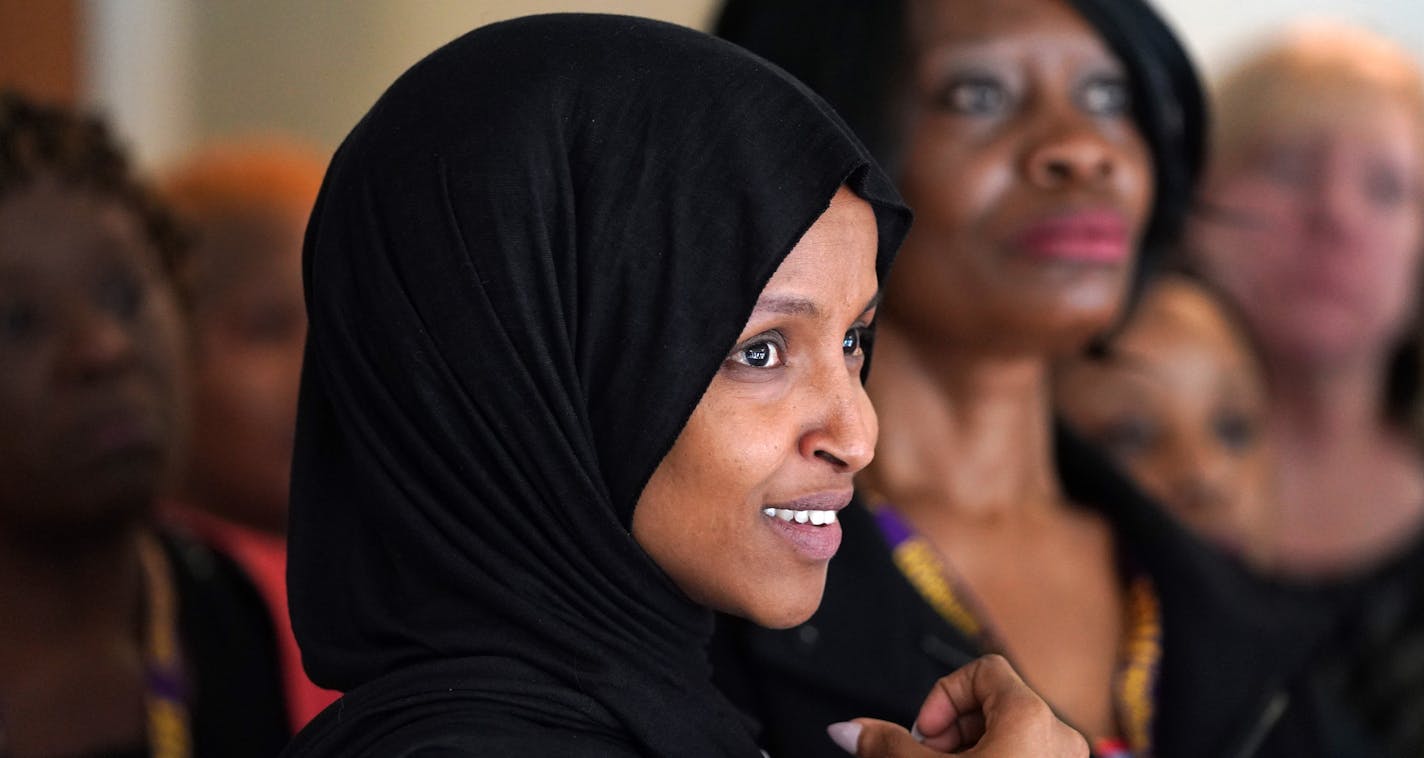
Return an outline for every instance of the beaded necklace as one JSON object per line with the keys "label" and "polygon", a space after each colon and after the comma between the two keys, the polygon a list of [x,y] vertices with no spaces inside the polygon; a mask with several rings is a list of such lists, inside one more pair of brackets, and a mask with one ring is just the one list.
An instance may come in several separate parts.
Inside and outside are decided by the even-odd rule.
{"label": "beaded necklace", "polygon": [[[1097,740],[1093,753],[1100,758],[1151,758],[1151,732],[1154,715],[1153,697],[1162,653],[1160,604],[1151,577],[1135,571],[1128,580],[1125,612],[1128,630],[1124,639],[1119,668],[1114,678],[1114,706],[1122,737]],[[894,563],[919,594],[940,616],[975,643],[983,651],[1008,655],[1001,639],[988,624],[986,615],[965,584],[935,547],[889,505],[883,503],[871,509],[878,526],[891,549]]]}

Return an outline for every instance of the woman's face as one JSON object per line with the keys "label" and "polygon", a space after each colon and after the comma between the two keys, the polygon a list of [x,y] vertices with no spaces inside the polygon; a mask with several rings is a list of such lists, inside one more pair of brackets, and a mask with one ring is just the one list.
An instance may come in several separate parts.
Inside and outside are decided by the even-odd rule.
{"label": "woman's face", "polygon": [[714,609],[742,616],[767,627],[784,628],[806,620],[819,605],[829,560],[839,546],[841,534],[835,515],[852,497],[852,476],[871,460],[878,430],[876,417],[861,384],[862,336],[875,316],[877,228],[870,206],[844,188],[779,266],[761,294],[745,328],[678,438],[640,495],[633,517],[633,536],[690,598]]}
{"label": "woman's face", "polygon": [[271,531],[284,531],[297,401],[306,328],[301,277],[301,245],[307,210],[303,205],[283,214],[273,210],[251,217],[209,221],[200,228],[203,233],[196,252],[193,363],[194,435],[184,488],[185,496],[223,516]]}
{"label": "woman's face", "polygon": [[1255,138],[1238,154],[1215,166],[1204,189],[1205,210],[1190,224],[1190,246],[1209,274],[1235,298],[1268,355],[1289,364],[1327,367],[1348,362],[1381,360],[1408,327],[1420,280],[1418,269],[1424,238],[1424,196],[1421,192],[1420,124],[1405,106],[1375,93],[1333,103],[1326,118],[1320,106],[1296,113],[1287,109],[1257,125]]}
{"label": "woman's face", "polygon": [[1259,541],[1271,515],[1271,459],[1263,432],[1266,399],[1263,377],[1244,335],[1229,319],[1219,303],[1197,285],[1181,279],[1164,279],[1151,288],[1122,332],[1114,338],[1108,357],[1074,359],[1057,370],[1054,398],[1068,422],[1118,460],[1140,485],[1183,521],[1233,552],[1244,553]]}
{"label": "woman's face", "polygon": [[900,187],[917,218],[887,287],[886,312],[900,326],[956,342],[1020,349],[1063,351],[1074,349],[1111,322],[1123,301],[1134,266],[1134,256],[1152,200],[1152,173],[1148,151],[1131,118],[1127,74],[1089,25],[1061,0],[919,0],[911,4],[910,41],[912,53],[907,118],[907,147]]}
{"label": "woman's face", "polygon": [[132,213],[114,201],[43,178],[0,199],[0,403],[0,528],[67,538],[129,522],[153,505],[179,438],[182,401],[180,321],[171,284],[152,245]]}

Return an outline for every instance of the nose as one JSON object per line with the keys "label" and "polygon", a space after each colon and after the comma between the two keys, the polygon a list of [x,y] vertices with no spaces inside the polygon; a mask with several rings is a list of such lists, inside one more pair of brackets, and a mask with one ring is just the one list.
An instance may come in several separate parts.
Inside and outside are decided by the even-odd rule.
{"label": "nose", "polygon": [[1197,451],[1182,451],[1182,465],[1173,476],[1172,498],[1184,512],[1203,516],[1218,512],[1231,497],[1231,464],[1225,454]]}
{"label": "nose", "polygon": [[1365,217],[1366,203],[1363,190],[1358,179],[1351,175],[1349,164],[1338,155],[1328,154],[1320,158],[1320,165],[1308,189],[1310,212],[1306,214],[1306,221],[1312,231],[1326,238],[1343,238],[1358,232]]}
{"label": "nose", "polygon": [[843,365],[831,371],[809,391],[815,395],[807,406],[814,409],[799,441],[799,453],[808,460],[813,459],[831,466],[839,473],[854,474],[867,466],[873,458],[878,434],[878,419],[856,371],[847,371]]}
{"label": "nose", "polygon": [[62,364],[71,378],[81,382],[92,382],[125,370],[135,358],[136,348],[134,330],[136,324],[104,308],[91,306],[75,306],[69,315],[63,349]]}
{"label": "nose", "polygon": [[1096,186],[1111,179],[1117,170],[1118,156],[1115,147],[1095,128],[1088,124],[1064,124],[1042,138],[1031,148],[1027,158],[1027,171],[1030,181],[1043,189],[1060,189],[1077,185]]}

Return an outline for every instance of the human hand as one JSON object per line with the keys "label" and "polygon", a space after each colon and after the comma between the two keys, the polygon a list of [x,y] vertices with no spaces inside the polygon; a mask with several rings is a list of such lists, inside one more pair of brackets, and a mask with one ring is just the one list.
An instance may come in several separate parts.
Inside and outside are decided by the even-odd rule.
{"label": "human hand", "polygon": [[939,680],[926,699],[918,715],[914,734],[895,724],[866,718],[831,725],[827,730],[838,745],[860,758],[928,758],[956,751],[960,755],[982,758],[1004,758],[1030,755],[1048,758],[1088,758],[1089,752],[1085,738],[1061,722],[1042,699],[1027,686],[1002,656],[990,655],[978,659]]}

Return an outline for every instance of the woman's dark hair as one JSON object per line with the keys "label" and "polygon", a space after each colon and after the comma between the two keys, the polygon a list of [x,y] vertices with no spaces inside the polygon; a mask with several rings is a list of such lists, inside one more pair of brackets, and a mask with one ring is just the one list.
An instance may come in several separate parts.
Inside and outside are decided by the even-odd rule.
{"label": "woman's dark hair", "polygon": [[[725,0],[715,23],[715,33],[778,64],[816,90],[836,108],[880,162],[895,176],[902,161],[903,124],[899,122],[909,69],[906,0]],[[1207,125],[1206,107],[1201,84],[1190,58],[1164,20],[1144,0],[1069,0],[1070,4],[1095,29],[1129,73],[1134,120],[1151,151],[1155,174],[1155,202],[1144,240],[1130,300],[1135,302],[1143,287],[1176,242],[1187,213],[1203,159]]]}
{"label": "woman's dark hair", "polygon": [[111,198],[134,214],[160,256],[165,269],[175,281],[187,246],[185,239],[172,215],[151,190],[137,178],[122,147],[101,119],[58,106],[40,104],[9,90],[0,90],[0,198],[23,189],[42,177]]}

